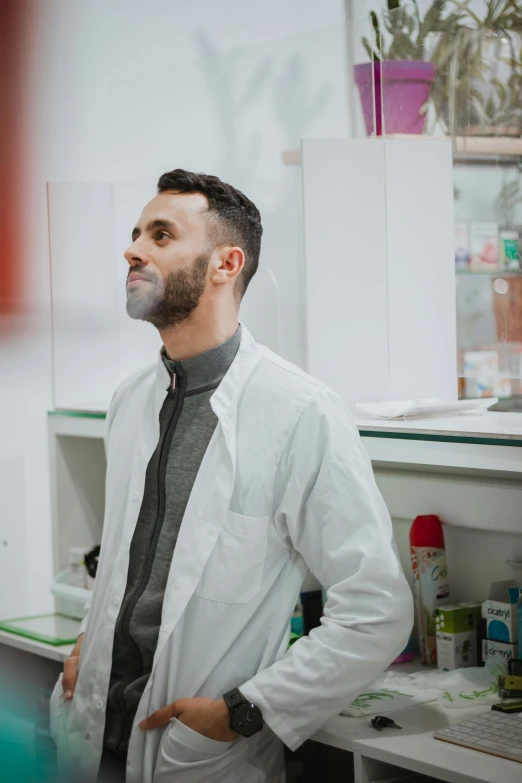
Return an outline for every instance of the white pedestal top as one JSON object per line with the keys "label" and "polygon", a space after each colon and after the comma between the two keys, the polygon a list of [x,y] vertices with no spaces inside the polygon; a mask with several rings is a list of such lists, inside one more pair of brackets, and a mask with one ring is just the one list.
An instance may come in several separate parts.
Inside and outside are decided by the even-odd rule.
{"label": "white pedestal top", "polygon": [[414,418],[408,419],[392,420],[357,418],[357,426],[362,433],[371,432],[389,433],[393,438],[394,434],[402,434],[424,435],[443,438],[490,439],[496,441],[505,441],[507,446],[513,441],[522,441],[522,414],[516,413],[489,412],[479,415],[462,414],[457,416],[445,417]]}

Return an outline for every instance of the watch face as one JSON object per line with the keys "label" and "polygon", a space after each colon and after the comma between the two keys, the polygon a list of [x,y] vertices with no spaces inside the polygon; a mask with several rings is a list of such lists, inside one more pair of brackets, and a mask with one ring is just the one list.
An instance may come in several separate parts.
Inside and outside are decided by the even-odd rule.
{"label": "watch face", "polygon": [[248,737],[260,730],[263,724],[261,711],[255,706],[251,704],[242,704],[233,712],[232,723],[233,729],[243,736]]}

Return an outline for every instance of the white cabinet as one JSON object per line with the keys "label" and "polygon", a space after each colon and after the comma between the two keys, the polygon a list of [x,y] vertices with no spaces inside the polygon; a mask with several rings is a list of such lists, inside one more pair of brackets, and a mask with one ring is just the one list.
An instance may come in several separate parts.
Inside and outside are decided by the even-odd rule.
{"label": "white cabinet", "polygon": [[358,401],[433,396],[457,399],[454,255],[453,248],[452,171],[451,145],[447,141],[349,140],[303,140],[301,157],[304,195],[308,371],[338,392],[349,405]]}

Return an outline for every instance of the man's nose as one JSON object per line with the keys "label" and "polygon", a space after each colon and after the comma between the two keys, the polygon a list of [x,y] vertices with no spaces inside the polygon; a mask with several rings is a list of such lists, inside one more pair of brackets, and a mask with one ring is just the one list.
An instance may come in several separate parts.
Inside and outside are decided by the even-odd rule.
{"label": "man's nose", "polygon": [[148,263],[144,253],[140,245],[139,240],[136,240],[130,245],[124,253],[124,256],[131,267],[137,264],[142,264],[144,265]]}

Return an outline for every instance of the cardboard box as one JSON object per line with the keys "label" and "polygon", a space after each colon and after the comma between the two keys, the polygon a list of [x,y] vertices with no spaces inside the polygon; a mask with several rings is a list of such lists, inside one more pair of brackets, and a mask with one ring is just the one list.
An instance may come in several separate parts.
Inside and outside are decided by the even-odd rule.
{"label": "cardboard box", "polygon": [[449,671],[459,668],[477,666],[477,633],[481,612],[481,604],[457,604],[436,608],[435,613],[438,668]]}
{"label": "cardboard box", "polygon": [[496,640],[485,639],[483,642],[483,657],[485,661],[491,662],[502,665],[507,674],[508,663],[509,659],[518,657],[518,645],[514,644],[505,643],[494,641]]}
{"label": "cardboard box", "polygon": [[513,581],[504,581],[491,584],[486,602],[487,624],[487,639],[505,643],[514,644],[518,641],[517,609],[522,600],[522,588]]}

